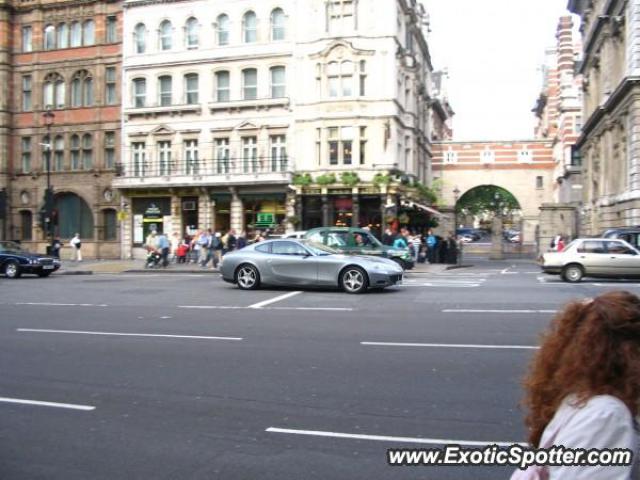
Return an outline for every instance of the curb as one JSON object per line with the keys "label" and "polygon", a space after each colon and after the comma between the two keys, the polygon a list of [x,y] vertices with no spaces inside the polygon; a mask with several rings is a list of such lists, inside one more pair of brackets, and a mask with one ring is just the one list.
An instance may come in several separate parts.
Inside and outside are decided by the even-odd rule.
{"label": "curb", "polygon": [[451,265],[445,268],[445,270],[451,270],[465,268],[471,268],[475,266],[472,264],[463,265],[465,264],[461,265]]}
{"label": "curb", "polygon": [[122,273],[151,274],[160,272],[170,274],[220,274],[219,270],[210,270],[206,269],[200,270],[186,270],[164,269],[155,269],[133,269],[125,270],[119,273]]}
{"label": "curb", "polygon": [[78,271],[60,271],[54,273],[57,275],[92,275],[94,272],[90,270],[80,270]]}

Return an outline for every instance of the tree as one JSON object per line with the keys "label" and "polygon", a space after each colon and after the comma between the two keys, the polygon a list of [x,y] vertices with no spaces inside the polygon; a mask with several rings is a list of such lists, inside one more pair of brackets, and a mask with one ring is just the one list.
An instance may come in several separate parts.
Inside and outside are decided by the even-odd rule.
{"label": "tree", "polygon": [[463,214],[476,216],[483,213],[490,213],[494,215],[506,216],[521,208],[515,197],[505,189],[491,185],[483,185],[474,188],[465,193],[459,200],[456,205],[456,211]]}

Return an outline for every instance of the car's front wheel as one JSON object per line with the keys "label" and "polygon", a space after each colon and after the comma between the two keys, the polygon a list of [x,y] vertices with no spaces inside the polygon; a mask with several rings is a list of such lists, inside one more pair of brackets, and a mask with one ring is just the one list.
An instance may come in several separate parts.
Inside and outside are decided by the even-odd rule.
{"label": "car's front wheel", "polygon": [[252,265],[244,264],[239,267],[236,272],[235,279],[237,284],[240,289],[247,290],[253,290],[258,288],[260,283],[260,276],[257,268]]}
{"label": "car's front wheel", "polygon": [[403,268],[403,270],[406,270],[407,268],[407,264],[403,259],[396,257],[395,257],[391,259]]}
{"label": "car's front wheel", "polygon": [[6,263],[4,269],[4,273],[7,278],[11,278],[12,279],[21,277],[21,273],[19,265],[16,261],[11,260]]}
{"label": "car's front wheel", "polygon": [[340,280],[340,284],[343,290],[348,293],[356,294],[364,292],[366,290],[368,281],[366,274],[360,267],[348,267],[341,273]]}
{"label": "car's front wheel", "polygon": [[565,267],[562,272],[562,278],[566,281],[572,283],[577,283],[581,281],[584,275],[584,270],[580,265],[576,264],[572,264]]}

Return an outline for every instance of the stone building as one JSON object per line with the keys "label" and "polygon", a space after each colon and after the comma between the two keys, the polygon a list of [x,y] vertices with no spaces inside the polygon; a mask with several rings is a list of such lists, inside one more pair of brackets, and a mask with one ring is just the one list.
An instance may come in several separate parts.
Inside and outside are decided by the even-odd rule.
{"label": "stone building", "polygon": [[122,248],[125,256],[136,254],[152,228],[181,236],[202,228],[249,230],[263,228],[307,228],[325,224],[364,225],[379,229],[386,216],[397,214],[403,198],[418,196],[421,185],[430,183],[430,141],[431,61],[423,30],[425,11],[416,0],[282,0],[276,3],[252,0],[200,1],[173,1],[167,15],[167,1],[127,0],[124,5],[123,122],[122,174],[116,180],[126,218],[123,224]]}
{"label": "stone building", "polygon": [[583,128],[576,144],[582,157],[583,201],[580,217],[583,233],[597,234],[610,227],[640,224],[640,122],[640,4],[636,1],[610,0],[570,0],[567,5],[570,11],[580,16],[582,39],[582,59],[578,72],[583,75]]}
{"label": "stone building", "polygon": [[110,186],[119,159],[120,111],[119,77],[121,72],[121,3],[109,1],[10,0],[0,2],[0,79],[5,87],[0,92],[0,185],[6,194],[1,233],[3,238],[19,240],[32,250],[43,251],[48,241],[40,213],[44,207],[44,197],[48,179],[53,190],[52,231],[66,243],[76,232],[80,233],[83,251],[87,257],[116,258],[120,256],[119,230],[117,217],[118,195]]}

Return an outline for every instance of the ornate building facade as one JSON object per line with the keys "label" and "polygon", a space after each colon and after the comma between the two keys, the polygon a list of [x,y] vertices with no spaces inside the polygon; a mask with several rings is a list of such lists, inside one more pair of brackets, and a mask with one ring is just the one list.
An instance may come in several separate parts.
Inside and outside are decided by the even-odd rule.
{"label": "ornate building facade", "polygon": [[[79,232],[87,257],[116,258],[121,255],[117,214],[119,199],[111,184],[119,158],[120,125],[121,23],[121,3],[112,1],[66,2],[55,0],[17,1],[0,2],[1,75],[6,87],[0,93],[0,186],[6,194],[2,232],[4,238],[19,240],[32,250],[43,251],[47,243],[47,224],[51,221],[51,233],[65,241]],[[52,216],[44,219],[45,192],[48,182],[53,190]]]}

